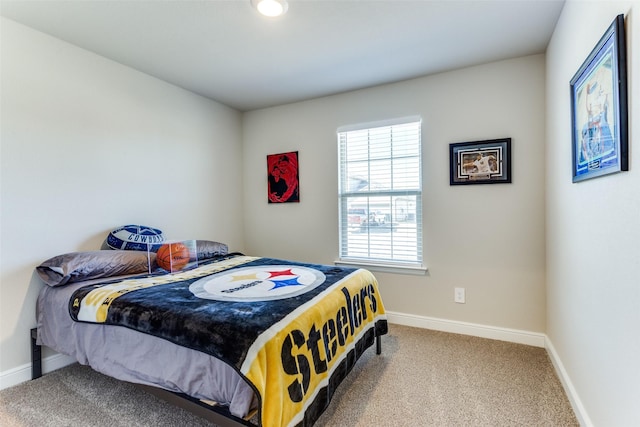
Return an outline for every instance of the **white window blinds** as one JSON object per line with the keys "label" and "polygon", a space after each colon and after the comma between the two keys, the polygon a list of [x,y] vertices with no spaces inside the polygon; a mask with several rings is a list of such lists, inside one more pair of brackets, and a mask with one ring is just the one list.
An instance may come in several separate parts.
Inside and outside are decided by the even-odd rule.
{"label": "white window blinds", "polygon": [[422,237],[421,120],[415,117],[382,123],[338,129],[339,157],[339,211],[340,233],[340,259],[388,264],[399,264],[422,265]]}

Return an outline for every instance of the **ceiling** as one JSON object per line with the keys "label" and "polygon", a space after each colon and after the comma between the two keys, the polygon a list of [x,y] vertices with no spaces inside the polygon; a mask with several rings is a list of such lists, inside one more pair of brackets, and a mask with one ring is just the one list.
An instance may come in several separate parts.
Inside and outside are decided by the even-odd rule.
{"label": "ceiling", "polygon": [[329,95],[417,77],[488,62],[544,52],[564,4],[563,0],[289,0],[289,11],[280,18],[261,17],[246,0],[0,0],[0,12],[3,16],[158,78],[240,110],[245,111]]}

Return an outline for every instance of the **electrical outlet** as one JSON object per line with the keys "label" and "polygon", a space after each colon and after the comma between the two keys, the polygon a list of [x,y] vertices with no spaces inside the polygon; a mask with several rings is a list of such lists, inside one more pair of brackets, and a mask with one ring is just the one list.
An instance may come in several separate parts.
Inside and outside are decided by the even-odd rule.
{"label": "electrical outlet", "polygon": [[465,302],[465,288],[455,288],[454,291],[454,300],[456,303],[460,303],[464,304]]}

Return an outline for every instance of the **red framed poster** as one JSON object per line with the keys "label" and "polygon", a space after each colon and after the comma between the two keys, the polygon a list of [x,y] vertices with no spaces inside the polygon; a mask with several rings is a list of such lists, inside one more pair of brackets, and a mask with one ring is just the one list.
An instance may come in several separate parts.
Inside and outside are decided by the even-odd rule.
{"label": "red framed poster", "polygon": [[268,203],[278,203],[299,202],[299,174],[298,151],[283,153],[267,155],[268,181]]}

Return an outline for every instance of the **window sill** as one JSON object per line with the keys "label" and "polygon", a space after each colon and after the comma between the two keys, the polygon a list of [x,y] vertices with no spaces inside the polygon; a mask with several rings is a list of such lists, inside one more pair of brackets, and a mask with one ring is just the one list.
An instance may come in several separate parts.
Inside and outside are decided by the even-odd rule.
{"label": "window sill", "polygon": [[334,261],[335,265],[355,267],[359,267],[373,271],[389,273],[413,275],[426,275],[428,271],[428,267],[424,266],[393,264],[376,263],[358,260],[349,260],[345,259],[343,260],[338,260]]}

